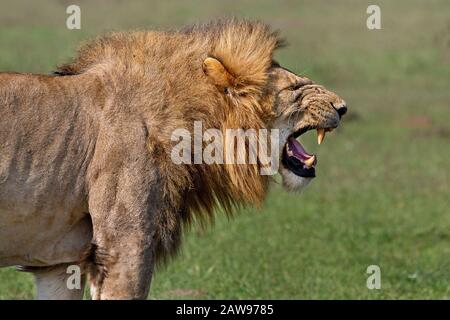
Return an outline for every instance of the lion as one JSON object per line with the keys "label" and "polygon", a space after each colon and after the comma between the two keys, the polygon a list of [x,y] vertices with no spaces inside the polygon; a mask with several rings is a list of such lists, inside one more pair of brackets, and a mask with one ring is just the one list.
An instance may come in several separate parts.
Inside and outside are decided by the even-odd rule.
{"label": "lion", "polygon": [[[317,157],[307,152],[297,138],[307,131],[317,129],[319,144],[327,132],[337,127],[347,108],[344,100],[324,87],[279,65],[273,58],[275,50],[284,44],[279,34],[260,22],[231,19],[169,31],[142,31],[115,33],[97,38],[83,45],[74,59],[50,75],[0,73],[0,266],[16,266],[35,275],[38,299],[80,299],[88,282],[92,299],[144,299],[148,296],[152,275],[157,264],[173,256],[180,246],[183,231],[194,221],[211,221],[214,216],[214,208],[219,206],[230,215],[240,205],[261,205],[268,191],[271,176],[260,174],[261,161],[251,164],[175,164],[169,155],[176,142],[170,137],[179,127],[192,132],[194,121],[200,121],[204,128],[278,129],[280,173],[287,190],[300,190],[314,178]],[[79,266],[81,283],[76,289],[68,286],[68,266]]]}

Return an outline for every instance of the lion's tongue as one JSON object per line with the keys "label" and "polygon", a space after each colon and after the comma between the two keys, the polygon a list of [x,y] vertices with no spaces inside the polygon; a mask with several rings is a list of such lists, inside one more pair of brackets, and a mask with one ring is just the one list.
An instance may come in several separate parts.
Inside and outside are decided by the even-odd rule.
{"label": "lion's tongue", "polygon": [[307,160],[314,156],[308,153],[307,153],[303,146],[302,146],[300,142],[293,138],[289,138],[288,141],[288,148],[290,152],[291,150],[293,156],[299,160],[304,163]]}

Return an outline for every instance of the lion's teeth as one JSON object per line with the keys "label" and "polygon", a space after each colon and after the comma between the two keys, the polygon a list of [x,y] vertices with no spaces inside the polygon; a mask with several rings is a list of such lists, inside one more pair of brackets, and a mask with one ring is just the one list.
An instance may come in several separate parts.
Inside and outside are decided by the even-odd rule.
{"label": "lion's teeth", "polygon": [[323,141],[325,137],[325,129],[321,128],[319,128],[317,129],[318,141],[319,146]]}
{"label": "lion's teeth", "polygon": [[308,167],[312,167],[315,161],[315,155],[312,156],[308,159],[304,161],[304,164]]}

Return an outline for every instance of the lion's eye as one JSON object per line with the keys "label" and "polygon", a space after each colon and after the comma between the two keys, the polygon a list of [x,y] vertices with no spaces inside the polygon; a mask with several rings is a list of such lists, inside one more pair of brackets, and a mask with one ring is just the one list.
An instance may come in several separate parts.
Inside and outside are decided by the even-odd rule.
{"label": "lion's eye", "polygon": [[301,83],[296,83],[298,84],[295,84],[289,87],[288,90],[293,91],[295,91],[299,89],[302,85]]}
{"label": "lion's eye", "polygon": [[229,93],[229,90],[226,86],[223,90],[224,93],[227,94]]}

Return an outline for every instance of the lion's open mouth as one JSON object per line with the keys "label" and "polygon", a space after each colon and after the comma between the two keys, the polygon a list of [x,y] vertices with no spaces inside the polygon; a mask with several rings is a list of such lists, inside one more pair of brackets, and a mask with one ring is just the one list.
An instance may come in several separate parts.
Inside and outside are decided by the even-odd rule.
{"label": "lion's open mouth", "polygon": [[[282,162],[285,167],[298,176],[311,178],[315,177],[315,167],[317,163],[317,156],[313,154],[308,153],[303,146],[297,139],[300,136],[304,133],[312,129],[311,127],[307,127],[296,131],[289,136],[285,145],[283,149]],[[332,130],[332,128],[317,128],[318,144],[321,144],[325,136],[325,133]]]}

